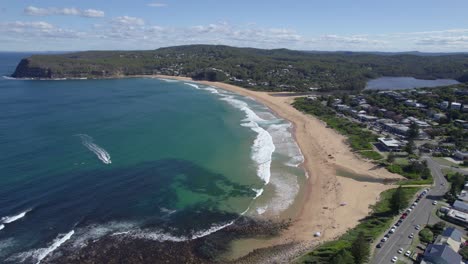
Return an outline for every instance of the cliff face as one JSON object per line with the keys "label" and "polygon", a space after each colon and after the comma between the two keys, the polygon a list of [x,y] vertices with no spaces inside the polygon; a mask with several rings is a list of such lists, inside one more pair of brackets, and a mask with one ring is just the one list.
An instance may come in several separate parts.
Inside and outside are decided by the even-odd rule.
{"label": "cliff face", "polygon": [[15,72],[12,75],[12,77],[17,78],[52,78],[52,73],[50,69],[41,68],[39,67],[35,67],[31,66],[31,60],[28,58],[24,59],[22,59],[16,68]]}

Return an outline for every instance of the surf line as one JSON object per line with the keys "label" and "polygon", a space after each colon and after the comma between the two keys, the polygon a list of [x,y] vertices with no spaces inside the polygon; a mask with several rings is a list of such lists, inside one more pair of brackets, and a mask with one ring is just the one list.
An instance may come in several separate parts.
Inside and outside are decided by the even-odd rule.
{"label": "surf line", "polygon": [[91,151],[105,164],[112,164],[110,155],[106,150],[94,143],[93,144],[94,139],[90,136],[85,134],[77,134],[79,135],[75,135],[80,137],[82,141],[82,144]]}

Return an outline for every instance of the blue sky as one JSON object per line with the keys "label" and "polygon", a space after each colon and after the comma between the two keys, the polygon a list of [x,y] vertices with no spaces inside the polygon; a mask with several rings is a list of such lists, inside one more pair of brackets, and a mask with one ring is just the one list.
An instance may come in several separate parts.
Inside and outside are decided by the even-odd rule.
{"label": "blue sky", "polygon": [[165,46],[189,44],[221,44],[262,48],[281,48],[317,50],[390,51],[407,51],[412,50],[442,52],[468,51],[468,0],[408,0],[404,1],[356,0],[351,1],[323,0],[319,1],[311,0],[243,0],[229,1],[201,0],[197,1],[181,0],[154,1],[138,0],[129,1],[83,0],[79,1],[63,0],[0,0],[0,51],[23,51],[113,49],[153,49]]}

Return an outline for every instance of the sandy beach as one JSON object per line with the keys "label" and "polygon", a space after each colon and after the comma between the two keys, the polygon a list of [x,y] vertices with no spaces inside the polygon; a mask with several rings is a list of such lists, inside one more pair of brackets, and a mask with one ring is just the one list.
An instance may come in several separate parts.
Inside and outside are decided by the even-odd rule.
{"label": "sandy beach", "polygon": [[[345,137],[326,127],[325,123],[312,116],[303,113],[295,109],[291,104],[295,97],[288,96],[274,96],[267,92],[261,92],[253,91],[233,85],[217,82],[199,81],[198,83],[217,87],[253,98],[268,107],[279,116],[292,122],[294,126],[294,136],[305,158],[303,166],[309,176],[304,197],[300,203],[300,209],[298,215],[292,216],[293,225],[279,237],[267,240],[248,239],[249,249],[237,248],[235,258],[250,253],[245,251],[274,246],[293,242],[297,242],[309,249],[318,243],[335,238],[358,224],[359,220],[365,217],[370,211],[370,206],[376,203],[380,193],[392,187],[381,183],[356,181],[350,178],[337,176],[337,169],[350,173],[384,179],[390,179],[401,178],[401,176],[393,174],[382,168],[378,168],[372,163],[356,156],[345,142]],[[154,78],[176,79],[186,81],[194,81],[185,77],[163,76],[158,75]],[[321,236],[316,238],[312,235],[317,232],[321,232]]]}

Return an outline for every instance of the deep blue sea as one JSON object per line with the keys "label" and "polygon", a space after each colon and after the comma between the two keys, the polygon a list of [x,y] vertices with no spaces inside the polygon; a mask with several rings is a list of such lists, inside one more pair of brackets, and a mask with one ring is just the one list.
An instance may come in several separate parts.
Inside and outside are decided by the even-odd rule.
{"label": "deep blue sea", "polygon": [[[290,208],[299,192],[305,174],[298,166],[302,161],[302,156],[291,134],[291,124],[273,115],[267,108],[251,99],[212,87],[175,81],[145,78],[102,80],[15,80],[5,77],[0,78],[0,262],[22,263],[38,263],[46,257],[56,253],[64,243],[78,248],[105,235],[119,235],[127,238],[177,241],[198,238],[227,226],[241,215],[262,216],[279,216]],[[0,53],[0,76],[10,75],[21,58],[29,55],[20,53]]]}

